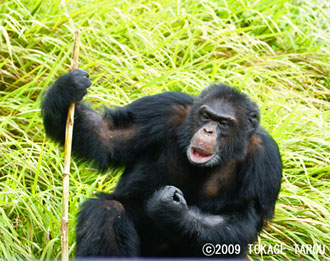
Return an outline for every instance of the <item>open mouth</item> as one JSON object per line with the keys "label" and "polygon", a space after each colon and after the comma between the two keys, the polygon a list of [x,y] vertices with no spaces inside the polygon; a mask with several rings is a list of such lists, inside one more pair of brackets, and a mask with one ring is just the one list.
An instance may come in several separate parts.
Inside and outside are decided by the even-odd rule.
{"label": "open mouth", "polygon": [[191,161],[196,164],[202,164],[208,162],[213,156],[213,154],[201,148],[195,147],[191,147],[189,152],[189,156]]}

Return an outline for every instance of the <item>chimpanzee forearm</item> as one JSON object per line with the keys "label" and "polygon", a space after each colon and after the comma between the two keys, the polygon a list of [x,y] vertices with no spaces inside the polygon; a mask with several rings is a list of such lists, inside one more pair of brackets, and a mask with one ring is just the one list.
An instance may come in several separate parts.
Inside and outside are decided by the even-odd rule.
{"label": "chimpanzee forearm", "polygon": [[184,244],[193,245],[195,251],[194,255],[202,255],[201,251],[204,244],[209,243],[216,244],[237,245],[241,246],[239,255],[244,255],[246,251],[246,244],[254,242],[261,220],[252,203],[239,211],[241,212],[230,215],[214,215],[204,213],[196,207],[188,207],[185,203],[182,192],[178,189],[172,186],[167,186],[156,193],[147,203],[147,214],[159,228],[172,241],[184,248]]}
{"label": "chimpanzee forearm", "polygon": [[73,137],[72,145],[74,154],[89,160],[93,160],[102,170],[109,166],[109,158],[111,151],[111,147],[107,144],[109,141],[109,129],[110,121],[105,118],[91,109],[86,105],[82,104],[81,101],[91,83],[88,77],[88,73],[81,70],[77,70],[60,77],[46,92],[42,104],[42,114],[47,135],[56,141],[63,144],[65,137],[65,130],[68,108],[72,102],[76,102],[75,111]]}
{"label": "chimpanzee forearm", "polygon": [[[252,243],[256,239],[257,223],[256,224],[257,216],[253,211],[245,213],[240,216],[231,216],[209,215],[201,213],[197,208],[190,208],[180,213],[180,212],[173,211],[167,212],[167,215],[158,215],[159,219],[155,222],[166,232],[167,237],[168,236],[183,248],[187,245],[193,246],[194,251],[194,255],[203,255],[202,249],[205,244],[210,243],[214,245],[226,245],[226,247],[235,247],[235,254],[238,256],[244,256],[247,250],[246,248],[247,244]],[[237,248],[240,251],[236,251]]]}

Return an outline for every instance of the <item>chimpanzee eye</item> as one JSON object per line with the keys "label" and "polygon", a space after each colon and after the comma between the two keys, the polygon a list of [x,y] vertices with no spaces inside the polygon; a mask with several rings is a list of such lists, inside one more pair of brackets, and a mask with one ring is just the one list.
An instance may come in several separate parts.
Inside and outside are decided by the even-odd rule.
{"label": "chimpanzee eye", "polygon": [[201,116],[202,120],[209,120],[210,119],[209,115],[205,112],[203,112]]}
{"label": "chimpanzee eye", "polygon": [[229,122],[227,120],[223,119],[222,118],[219,122],[222,127],[229,127]]}

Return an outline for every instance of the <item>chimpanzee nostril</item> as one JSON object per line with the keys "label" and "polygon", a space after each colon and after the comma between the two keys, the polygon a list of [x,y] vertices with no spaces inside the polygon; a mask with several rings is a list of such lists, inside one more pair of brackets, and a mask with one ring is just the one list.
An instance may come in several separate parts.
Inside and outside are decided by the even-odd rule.
{"label": "chimpanzee nostril", "polygon": [[212,129],[208,129],[205,127],[203,127],[204,132],[208,134],[213,134],[213,130]]}

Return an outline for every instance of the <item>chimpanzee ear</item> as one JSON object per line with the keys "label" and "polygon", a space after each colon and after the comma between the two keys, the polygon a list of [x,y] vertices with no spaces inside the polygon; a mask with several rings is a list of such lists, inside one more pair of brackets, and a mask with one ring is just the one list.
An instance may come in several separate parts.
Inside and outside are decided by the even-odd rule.
{"label": "chimpanzee ear", "polygon": [[259,123],[259,116],[258,112],[252,111],[254,112],[250,112],[249,117],[249,119],[251,131],[254,131],[257,127]]}

